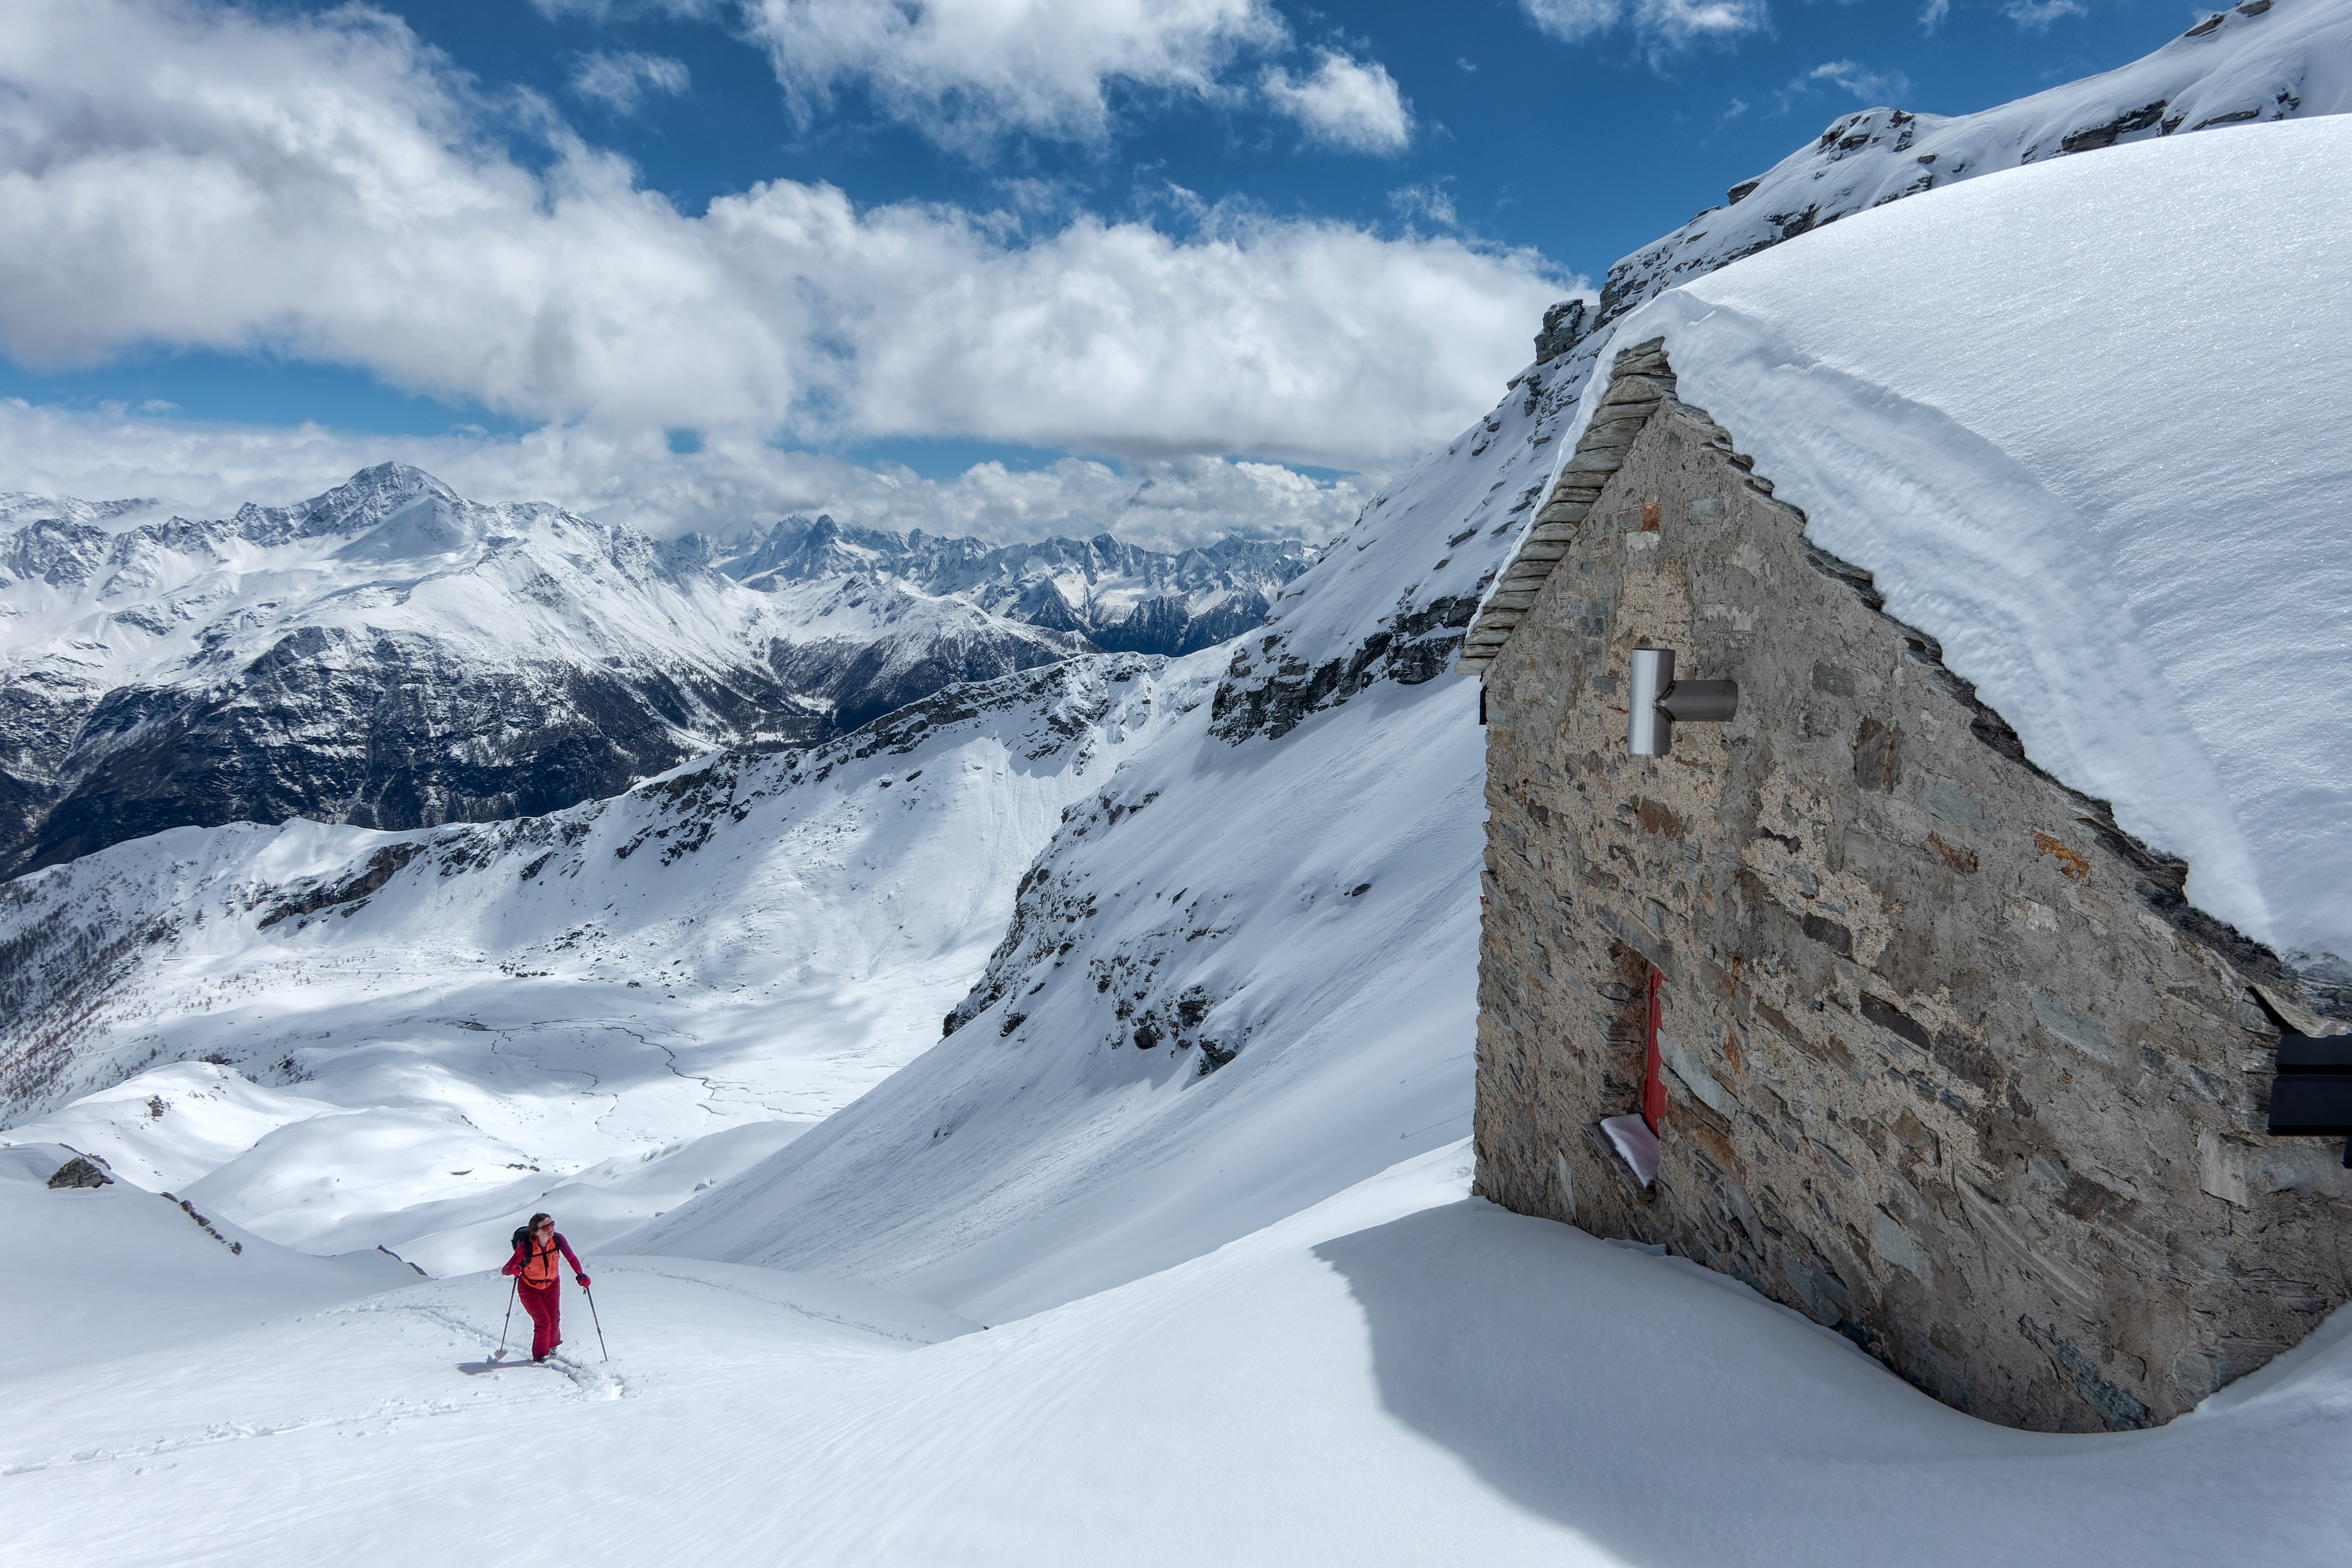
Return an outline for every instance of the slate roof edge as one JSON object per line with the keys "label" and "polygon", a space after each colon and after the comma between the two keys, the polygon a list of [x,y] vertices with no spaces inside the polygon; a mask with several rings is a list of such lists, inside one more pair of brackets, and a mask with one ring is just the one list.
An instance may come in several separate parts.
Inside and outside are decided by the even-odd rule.
{"label": "slate roof edge", "polygon": [[1602,489],[1619,468],[1635,438],[1658,409],[1676,398],[1676,379],[1668,363],[1663,334],[1620,351],[1613,359],[1609,386],[1528,531],[1498,574],[1496,583],[1465,637],[1454,670],[1483,678],[1576,535]]}

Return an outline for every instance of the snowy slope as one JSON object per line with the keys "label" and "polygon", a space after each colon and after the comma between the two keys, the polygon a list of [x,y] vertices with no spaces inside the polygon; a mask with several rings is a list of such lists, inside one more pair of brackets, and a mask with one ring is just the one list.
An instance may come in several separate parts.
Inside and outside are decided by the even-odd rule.
{"label": "snowy slope", "polygon": [[2122,144],[2260,121],[2352,112],[2352,8],[2339,0],[2250,0],[2234,9],[2206,13],[2183,35],[2139,61],[1973,114],[1948,117],[1875,108],[1841,117],[1815,142],[1728,192],[1727,205],[1704,211],[1681,228],[1622,259],[1611,268],[1592,324],[1605,325],[1659,293],[1780,242],[1895,200],[1995,173]]}
{"label": "snowy slope", "polygon": [[[2343,1322],[2161,1431],[2084,1438],[2005,1432],[1938,1406],[1843,1342],[1720,1277],[1465,1199],[1466,1151],[1452,1144],[1209,1256],[1087,1300],[985,1332],[923,1303],[803,1275],[591,1253],[610,1362],[567,1286],[565,1349],[549,1368],[493,1363],[507,1293],[495,1275],[429,1282],[352,1301],[295,1294],[199,1333],[182,1321],[196,1258],[148,1242],[156,1268],[104,1282],[143,1337],[112,1336],[26,1301],[13,1281],[75,1273],[131,1249],[91,1198],[0,1183],[13,1289],[0,1294],[0,1343],[46,1340],[79,1363],[68,1372],[0,1363],[0,1479],[13,1553],[29,1563],[272,1565],[354,1556],[403,1568],[480,1563],[1133,1564],[1453,1563],[1966,1568],[1985,1563],[2305,1563],[2332,1561],[2352,1514],[2339,1475],[2351,1459],[2352,1350]],[[144,1199],[194,1244],[222,1251],[159,1200]]]}
{"label": "snowy slope", "polygon": [[1451,679],[1412,689],[1389,684],[1276,740],[1228,744],[1197,710],[1133,753],[1066,821],[1024,879],[1014,921],[947,1038],[852,1107],[769,1161],[630,1239],[632,1248],[842,1275],[904,1289],[989,1319],[1026,1313],[1179,1263],[1468,1130],[1482,770],[1481,742],[1465,685]]}
{"label": "snowy slope", "polygon": [[[1875,213],[1704,279],[1624,318],[1620,342],[1664,333],[1684,398],[1708,409],[1808,518],[1808,537],[1873,572],[1893,615],[1937,637],[1949,664],[2016,728],[2034,763],[2116,807],[2118,822],[2147,842],[2190,861],[2189,898],[2252,936],[2318,963],[2352,950],[2352,545],[2345,532],[2352,454],[2352,119],[2333,117],[2149,143],[2010,173]],[[2117,235],[2132,237],[2129,287],[2105,273]],[[1944,258],[1931,277],[1906,264],[1922,254]],[[1951,309],[1948,300],[1997,299],[1999,310]]]}
{"label": "snowy slope", "polygon": [[1181,719],[1208,691],[1136,656],[1097,656],[980,688],[959,688],[849,738],[809,752],[709,758],[614,800],[517,822],[395,836],[313,824],[175,830],[0,885],[0,1010],[9,1020],[0,1067],[14,1141],[58,1141],[103,1153],[128,1179],[182,1192],[270,1237],[320,1253],[387,1243],[432,1269],[471,1267],[520,1212],[561,1200],[575,1236],[600,1240],[708,1186],[852,1100],[932,1040],[1004,926],[1022,869],[1120,753]]}
{"label": "snowy slope", "polygon": [[835,574],[803,581],[768,581],[761,588],[792,632],[771,644],[770,663],[793,689],[827,706],[834,725],[851,730],[957,682],[983,681],[1096,650],[1084,635],[1000,617],[958,596],[929,595],[898,581]]}

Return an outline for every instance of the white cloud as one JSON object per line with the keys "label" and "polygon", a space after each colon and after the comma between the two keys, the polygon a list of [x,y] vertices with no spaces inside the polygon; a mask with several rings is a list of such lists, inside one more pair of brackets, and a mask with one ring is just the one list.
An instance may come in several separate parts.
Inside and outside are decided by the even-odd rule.
{"label": "white cloud", "polygon": [[714,20],[721,12],[722,0],[530,0],[534,8],[550,20],[578,18],[599,24],[656,16],[677,19]]}
{"label": "white cloud", "polygon": [[2003,7],[2003,14],[2025,32],[2044,32],[2058,20],[2070,16],[2088,16],[2088,8],[2077,0],[2010,0]]}
{"label": "white cloud", "polygon": [[1314,73],[1296,80],[1282,66],[1269,68],[1262,79],[1262,89],[1276,109],[1298,121],[1313,139],[1346,150],[1369,153],[1391,153],[1402,150],[1410,141],[1412,124],[1409,105],[1402,100],[1396,81],[1379,62],[1361,62],[1336,51],[1323,50]]}
{"label": "white cloud", "polygon": [[639,108],[647,90],[676,96],[685,93],[691,83],[687,66],[676,58],[634,52],[600,52],[583,57],[576,64],[569,84],[573,94],[602,103],[618,116],[628,116]]}
{"label": "white cloud", "polygon": [[1908,77],[1898,70],[1876,72],[1848,59],[1820,64],[1790,84],[1792,89],[1824,85],[1840,89],[1866,102],[1891,105],[1910,90]]}
{"label": "white cloud", "polygon": [[1948,16],[1952,0],[1927,0],[1918,16],[1919,23],[1924,32],[1932,36]]}
{"label": "white cloud", "polygon": [[777,180],[683,216],[617,160],[552,127],[547,168],[530,170],[498,148],[455,74],[393,17],[359,9],[270,16],[176,0],[15,0],[0,37],[0,350],[38,367],[89,363],[136,343],[288,354],[365,367],[395,386],[604,433],[688,427],[730,440],[830,447],[879,436],[964,437],[1150,458],[1244,451],[1346,468],[1373,468],[1446,437],[1491,400],[1561,280],[1537,257],[1427,236],[1389,239],[1347,225],[1210,210],[1183,234],[1081,216],[1046,232],[1024,232],[1019,216],[910,203],[863,209],[833,186]]}
{"label": "white cloud", "polygon": [[773,70],[797,113],[812,118],[845,83],[865,84],[881,109],[946,144],[977,152],[1008,132],[1099,142],[1109,130],[1108,83],[1214,99],[1226,93],[1220,76],[1238,55],[1286,46],[1288,29],[1265,0],[744,0],[743,16],[753,36],[768,47]]}
{"label": "white cloud", "polygon": [[1604,34],[1623,22],[1630,23],[1636,38],[1654,57],[1686,47],[1702,39],[1727,41],[1766,27],[1770,18],[1766,0],[1520,0],[1523,10],[1538,28],[1565,42],[1575,43]]}
{"label": "white cloud", "polygon": [[1538,28],[1565,42],[1575,43],[1608,31],[1622,19],[1625,7],[1621,0],[1520,0],[1524,10]]}
{"label": "white cloud", "polygon": [[1769,9],[1763,0],[1639,0],[1636,9],[1637,25],[1647,37],[1669,47],[1683,47],[1701,38],[1727,39],[1762,29],[1769,22]]}
{"label": "white cloud", "polygon": [[1003,541],[1105,532],[1160,547],[1204,543],[1228,534],[1328,540],[1353,518],[1369,498],[1370,479],[1321,484],[1277,464],[1191,456],[1137,461],[1124,473],[1103,462],[1067,458],[1032,472],[983,462],[948,480],[927,479],[897,464],[859,464],[829,455],[781,449],[734,432],[713,437],[695,454],[673,454],[658,433],[626,435],[552,426],[517,438],[373,437],[318,427],[237,426],[61,410],[0,399],[0,489],[92,498],[152,497],[186,516],[224,516],[247,500],[279,505],[322,491],[365,466],[394,459],[428,469],[473,500],[551,501],[666,537],[692,530],[719,535],[784,515],[828,512],[847,522]]}
{"label": "white cloud", "polygon": [[1457,225],[1457,212],[1450,193],[1445,187],[1454,177],[1444,175],[1436,181],[1405,185],[1391,191],[1388,196],[1392,209],[1407,218],[1420,216],[1442,226],[1452,227]]}

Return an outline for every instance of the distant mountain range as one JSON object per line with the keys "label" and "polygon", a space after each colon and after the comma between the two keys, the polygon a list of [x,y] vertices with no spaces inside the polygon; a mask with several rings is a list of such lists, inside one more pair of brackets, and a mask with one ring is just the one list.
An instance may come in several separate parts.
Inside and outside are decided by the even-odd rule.
{"label": "distant mountain range", "polygon": [[1263,624],[1281,587],[1310,565],[1317,552],[1302,542],[1234,539],[1171,554],[1149,550],[1104,534],[1085,540],[1058,537],[1025,543],[991,545],[980,541],[843,526],[824,516],[787,519],[751,539],[716,548],[696,540],[719,571],[750,587],[773,594],[787,594],[795,583],[835,582],[895,585],[926,596],[959,598],[1003,619],[1084,637],[1099,650],[1181,656],[1224,641]]}
{"label": "distant mountain range", "polygon": [[956,682],[995,678],[1095,650],[1189,651],[1261,623],[1276,594],[1312,559],[1304,544],[1238,542],[1166,555],[1104,538],[1005,547],[791,520],[723,550],[698,537],[670,543],[542,504],[480,505],[414,468],[387,463],[292,508],[246,507],[226,520],[155,519],[150,503],[0,495],[0,875],[13,875],[172,827],[306,818],[394,830],[537,814],[618,793],[703,751],[818,743]]}

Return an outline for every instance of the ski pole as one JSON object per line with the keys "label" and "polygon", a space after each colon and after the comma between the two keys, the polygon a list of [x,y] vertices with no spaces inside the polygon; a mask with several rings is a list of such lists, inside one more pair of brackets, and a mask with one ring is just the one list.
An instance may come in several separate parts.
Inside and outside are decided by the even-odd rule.
{"label": "ski pole", "polygon": [[592,1311],[592,1320],[595,1324],[599,1339],[600,1350],[605,1362],[609,1362],[609,1352],[606,1348],[601,1328],[601,1320],[594,1304],[593,1289],[583,1286],[583,1292],[587,1297]]}
{"label": "ski pole", "polygon": [[510,1327],[511,1314],[519,1287],[519,1281],[510,1290],[509,1301],[506,1315],[506,1320],[502,1329],[499,1350],[492,1359],[495,1361],[502,1359],[508,1331]]}

